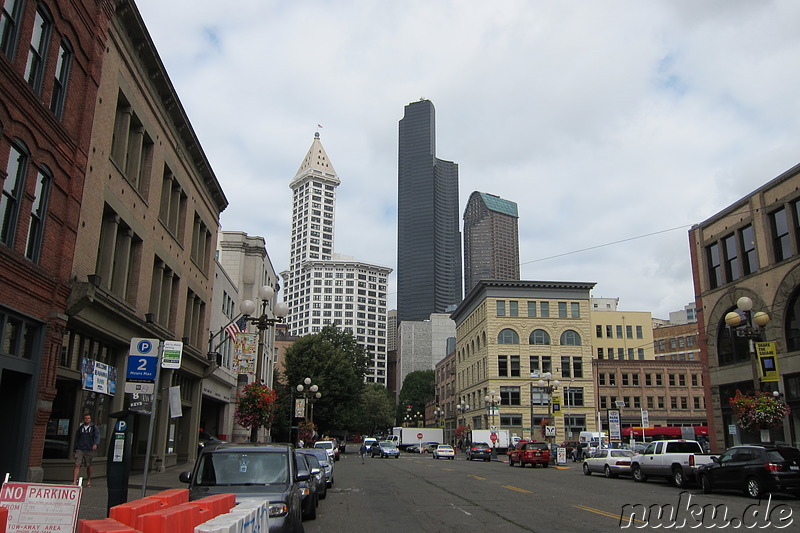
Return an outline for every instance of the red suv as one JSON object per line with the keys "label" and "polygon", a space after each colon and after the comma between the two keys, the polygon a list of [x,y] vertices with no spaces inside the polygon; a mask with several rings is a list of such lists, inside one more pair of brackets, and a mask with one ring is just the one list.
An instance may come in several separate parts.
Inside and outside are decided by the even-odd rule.
{"label": "red suv", "polygon": [[550,460],[550,452],[548,444],[543,442],[529,442],[524,440],[517,443],[516,446],[508,451],[508,457],[509,465],[513,467],[516,462],[523,468],[527,464],[531,464],[534,468],[538,463],[544,467],[548,467]]}

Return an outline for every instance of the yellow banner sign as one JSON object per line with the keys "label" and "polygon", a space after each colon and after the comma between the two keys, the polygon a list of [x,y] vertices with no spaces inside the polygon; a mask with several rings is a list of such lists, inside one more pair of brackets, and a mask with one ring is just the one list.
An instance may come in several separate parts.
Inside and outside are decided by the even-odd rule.
{"label": "yellow banner sign", "polygon": [[759,366],[760,378],[761,382],[776,382],[780,381],[780,374],[778,364],[778,356],[775,342],[756,342],[755,345]]}

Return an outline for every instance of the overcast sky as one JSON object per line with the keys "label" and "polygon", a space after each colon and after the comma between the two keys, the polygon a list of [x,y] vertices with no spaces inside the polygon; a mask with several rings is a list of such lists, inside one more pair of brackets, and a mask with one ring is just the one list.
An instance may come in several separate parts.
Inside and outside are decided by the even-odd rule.
{"label": "overcast sky", "polygon": [[[222,229],[264,236],[276,271],[288,268],[291,196],[289,186],[317,131],[341,182],[337,192],[335,251],[375,264],[396,268],[397,157],[398,125],[405,105],[424,96],[436,106],[437,156],[460,165],[460,218],[470,193],[479,189],[518,202],[522,280],[597,282],[594,297],[620,297],[620,311],[649,311],[662,319],[694,300],[687,231],[800,161],[800,40],[797,33],[800,1],[534,1],[436,0],[400,1],[136,0],[152,38],[230,204],[221,216]],[[391,307],[395,305],[396,275],[390,277]]]}

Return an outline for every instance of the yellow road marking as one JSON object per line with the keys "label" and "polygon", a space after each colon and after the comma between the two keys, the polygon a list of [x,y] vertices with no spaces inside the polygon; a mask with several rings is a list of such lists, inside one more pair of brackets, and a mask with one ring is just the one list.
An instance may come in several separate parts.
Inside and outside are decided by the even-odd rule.
{"label": "yellow road marking", "polygon": [[480,480],[486,480],[486,478],[474,475],[468,475],[468,477],[475,478],[473,479]]}
{"label": "yellow road marking", "polygon": [[520,488],[512,486],[502,486],[502,487],[507,489],[512,490],[523,493],[529,494],[533,494],[533,492]]}
{"label": "yellow road marking", "polygon": [[[618,520],[621,518],[619,514],[615,514],[605,511],[584,506],[577,505],[573,505],[573,507],[589,512],[608,517]],[[637,522],[641,524],[647,523],[641,520],[634,519],[634,522]],[[631,517],[623,517],[625,522],[629,521]]]}
{"label": "yellow road marking", "polygon": [[442,468],[442,470],[447,471],[455,471],[454,469],[450,468]]}
{"label": "yellow road marking", "polygon": [[554,468],[561,470],[566,469],[570,469],[573,467],[563,466],[555,466]]}

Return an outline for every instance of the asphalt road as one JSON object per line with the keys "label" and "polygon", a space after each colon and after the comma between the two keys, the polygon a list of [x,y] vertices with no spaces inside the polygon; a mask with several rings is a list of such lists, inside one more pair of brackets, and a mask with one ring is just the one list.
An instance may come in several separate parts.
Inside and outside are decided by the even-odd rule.
{"label": "asphalt road", "polygon": [[796,531],[800,520],[800,501],[789,496],[773,495],[771,501],[752,500],[737,493],[703,495],[697,487],[681,490],[658,479],[638,484],[627,478],[607,479],[600,475],[584,476],[578,463],[569,462],[565,467],[511,468],[504,462],[471,462],[458,455],[455,460],[435,460],[429,455],[402,454],[400,459],[366,459],[363,466],[357,453],[349,448],[335,467],[335,484],[319,507],[317,520],[304,522],[306,533],[369,531],[391,532],[501,532],[618,531],[627,523],[619,518],[636,513],[628,529],[693,529],[756,529],[762,531]]}

